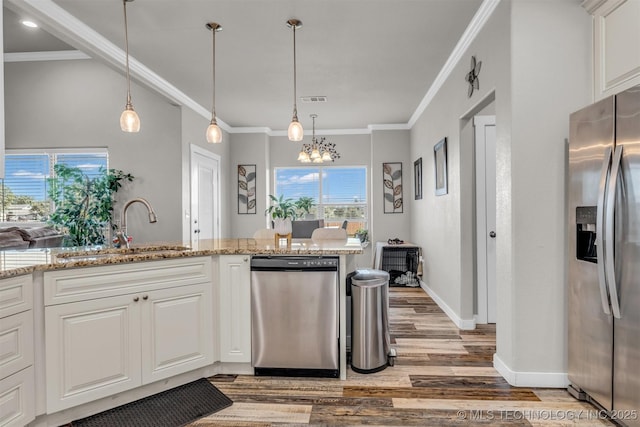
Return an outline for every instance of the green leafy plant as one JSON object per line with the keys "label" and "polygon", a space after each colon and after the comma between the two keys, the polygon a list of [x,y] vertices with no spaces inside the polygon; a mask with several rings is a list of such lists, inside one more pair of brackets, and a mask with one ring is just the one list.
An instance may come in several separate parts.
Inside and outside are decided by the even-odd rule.
{"label": "green leafy plant", "polygon": [[315,204],[313,197],[303,196],[294,202],[294,203],[299,215],[297,216],[301,216],[305,214],[309,214],[311,209]]}
{"label": "green leafy plant", "polygon": [[265,214],[270,215],[273,219],[280,218],[284,219],[286,218],[290,218],[294,221],[297,216],[296,203],[290,198],[284,199],[284,196],[282,195],[278,198],[270,194],[269,196],[273,204],[266,209]]}
{"label": "green leafy plant", "polygon": [[48,195],[55,205],[55,210],[48,219],[48,223],[66,234],[64,246],[73,246],[100,245],[106,243],[105,230],[109,227],[115,230],[115,225],[111,223],[113,211],[114,195],[122,186],[123,182],[134,180],[133,176],[120,170],[112,169],[105,171],[102,167],[99,175],[95,177],[90,177],[84,174],[80,168],[67,166],[63,164],[56,164],[54,168],[55,176],[47,179],[48,185]]}
{"label": "green leafy plant", "polygon": [[355,235],[361,242],[362,243],[369,241],[368,230],[363,228],[360,228],[355,231]]}

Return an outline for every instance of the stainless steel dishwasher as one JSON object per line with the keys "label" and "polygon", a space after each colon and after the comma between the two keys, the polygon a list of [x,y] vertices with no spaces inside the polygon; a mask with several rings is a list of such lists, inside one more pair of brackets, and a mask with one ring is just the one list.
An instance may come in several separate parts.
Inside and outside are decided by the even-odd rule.
{"label": "stainless steel dishwasher", "polygon": [[339,377],[339,322],[338,318],[339,290],[339,257],[293,256],[253,256],[251,263],[252,350],[252,362],[256,375]]}

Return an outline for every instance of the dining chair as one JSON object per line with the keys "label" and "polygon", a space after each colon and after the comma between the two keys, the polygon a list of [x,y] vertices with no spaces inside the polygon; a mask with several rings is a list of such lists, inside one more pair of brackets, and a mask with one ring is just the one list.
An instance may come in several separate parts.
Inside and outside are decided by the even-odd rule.
{"label": "dining chair", "polygon": [[254,239],[269,239],[273,240],[275,236],[275,231],[274,229],[264,228],[265,229],[260,229],[255,232],[253,236]]}
{"label": "dining chair", "polygon": [[314,240],[346,240],[348,236],[346,230],[341,228],[318,228],[313,231],[311,237]]}

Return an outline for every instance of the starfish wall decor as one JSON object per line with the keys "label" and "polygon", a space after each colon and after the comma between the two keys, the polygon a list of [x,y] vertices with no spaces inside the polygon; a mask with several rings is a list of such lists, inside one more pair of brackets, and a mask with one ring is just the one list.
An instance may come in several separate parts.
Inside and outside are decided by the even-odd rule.
{"label": "starfish wall decor", "polygon": [[474,89],[479,90],[479,81],[478,76],[480,72],[482,61],[476,61],[475,56],[471,56],[471,67],[470,71],[466,74],[465,80],[469,83],[468,92],[468,97],[471,97],[474,91]]}

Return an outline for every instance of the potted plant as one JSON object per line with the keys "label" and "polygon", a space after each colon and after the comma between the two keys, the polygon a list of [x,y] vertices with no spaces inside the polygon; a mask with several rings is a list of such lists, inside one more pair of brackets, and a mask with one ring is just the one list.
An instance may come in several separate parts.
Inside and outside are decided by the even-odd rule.
{"label": "potted plant", "polygon": [[50,216],[47,222],[60,231],[66,233],[64,246],[74,246],[101,245],[107,243],[109,226],[114,229],[112,219],[114,196],[124,181],[132,181],[134,177],[119,170],[111,169],[107,170],[95,177],[87,177],[80,168],[67,166],[63,164],[56,164],[54,168],[55,176],[47,179],[49,198],[54,202],[55,210]]}
{"label": "potted plant", "polygon": [[362,243],[366,243],[369,241],[368,230],[363,228],[360,228],[355,231],[355,235],[361,242]]}
{"label": "potted plant", "polygon": [[290,198],[284,199],[283,194],[278,198],[270,194],[269,196],[273,204],[266,209],[265,214],[269,214],[272,218],[274,222],[274,230],[281,235],[286,235],[291,233],[292,229],[291,221],[296,218],[297,214],[295,202]]}
{"label": "potted plant", "polygon": [[312,215],[310,212],[311,208],[315,205],[313,197],[303,196],[294,202],[297,209],[298,216],[304,215],[306,219],[311,219]]}

